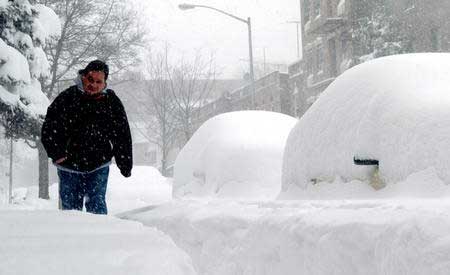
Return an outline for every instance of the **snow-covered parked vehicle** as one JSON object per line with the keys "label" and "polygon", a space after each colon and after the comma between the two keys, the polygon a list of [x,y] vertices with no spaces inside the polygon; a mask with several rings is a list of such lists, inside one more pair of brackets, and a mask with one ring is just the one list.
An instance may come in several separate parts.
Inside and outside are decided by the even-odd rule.
{"label": "snow-covered parked vehicle", "polygon": [[[311,195],[311,190],[318,189],[319,183],[343,183],[360,182],[350,187],[365,191],[370,190],[370,186],[361,184],[373,182],[376,177],[387,190],[399,182],[404,182],[411,176],[422,172],[421,181],[428,181],[443,187],[450,182],[450,53],[425,53],[398,55],[376,59],[351,68],[336,79],[321,95],[318,99],[299,121],[290,134],[286,145],[283,163],[282,190],[280,198],[298,198]],[[342,193],[346,195],[362,192],[354,190]],[[331,196],[340,197],[336,192]],[[371,192],[375,195],[380,192]]]}
{"label": "snow-covered parked vehicle", "polygon": [[183,148],[176,159],[174,170],[173,197],[205,197],[274,199],[281,190],[281,175],[282,159],[285,143],[290,131],[297,121],[295,118],[283,114],[263,111],[241,111],[222,114],[208,120],[197,130],[189,141]]}

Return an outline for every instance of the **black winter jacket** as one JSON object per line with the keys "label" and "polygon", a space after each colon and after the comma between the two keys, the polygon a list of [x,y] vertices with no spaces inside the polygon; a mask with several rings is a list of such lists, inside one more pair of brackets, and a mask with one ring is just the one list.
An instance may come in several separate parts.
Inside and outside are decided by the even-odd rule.
{"label": "black winter jacket", "polygon": [[48,108],[46,117],[42,127],[41,140],[48,155],[53,161],[66,157],[68,158],[58,165],[74,170],[85,172],[91,171],[110,161],[114,157],[118,167],[123,175],[127,177],[131,175],[132,163],[132,143],[129,125],[124,108],[120,100],[113,91],[108,89],[105,93],[95,96],[89,95],[79,90],[75,85],[59,94]]}

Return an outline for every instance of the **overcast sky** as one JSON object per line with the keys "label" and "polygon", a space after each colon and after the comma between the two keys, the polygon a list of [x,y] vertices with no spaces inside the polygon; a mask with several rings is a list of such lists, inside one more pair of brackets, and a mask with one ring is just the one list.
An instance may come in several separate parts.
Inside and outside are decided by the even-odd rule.
{"label": "overcast sky", "polygon": [[263,62],[265,53],[267,63],[291,63],[297,60],[296,31],[296,25],[286,21],[299,20],[299,0],[199,0],[195,1],[173,0],[137,0],[142,6],[142,10],[151,29],[152,47],[155,49],[169,42],[172,53],[183,54],[189,57],[196,49],[201,49],[206,53],[213,52],[219,69],[222,73],[221,78],[238,77],[248,70],[248,34],[246,24],[222,14],[208,9],[200,8],[184,11],[178,9],[178,4],[184,3],[207,5],[226,11],[242,18],[251,17],[253,37],[253,53],[255,62]]}

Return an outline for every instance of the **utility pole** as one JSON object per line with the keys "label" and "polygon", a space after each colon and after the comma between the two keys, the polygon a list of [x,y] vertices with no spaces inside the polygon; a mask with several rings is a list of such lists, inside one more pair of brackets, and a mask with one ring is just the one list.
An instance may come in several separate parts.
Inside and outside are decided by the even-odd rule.
{"label": "utility pole", "polygon": [[251,23],[251,19],[249,16],[247,19],[248,32],[249,56],[249,65],[251,85],[251,105],[253,109],[256,109],[256,98],[255,100],[256,94],[255,83],[254,70],[253,59],[252,40]]}

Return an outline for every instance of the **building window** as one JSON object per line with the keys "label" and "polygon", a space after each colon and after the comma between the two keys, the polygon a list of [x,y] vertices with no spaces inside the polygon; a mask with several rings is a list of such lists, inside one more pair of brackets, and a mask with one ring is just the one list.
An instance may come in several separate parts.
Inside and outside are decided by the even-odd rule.
{"label": "building window", "polygon": [[327,3],[327,17],[334,17],[333,14],[333,2],[332,0],[328,0]]}
{"label": "building window", "polygon": [[348,44],[346,39],[341,39],[341,50],[344,55],[347,50],[347,46]]}
{"label": "building window", "polygon": [[316,55],[317,53],[316,59],[317,65],[317,71],[319,72],[323,72],[324,59],[323,52],[323,47],[320,43],[320,45],[318,45]]}
{"label": "building window", "polygon": [[337,58],[336,45],[336,41],[333,37],[333,39],[328,40],[328,66],[330,69],[330,76],[334,77],[337,76]]}
{"label": "building window", "polygon": [[314,16],[316,17],[320,16],[321,4],[321,0],[314,0]]}
{"label": "building window", "polygon": [[313,54],[312,50],[309,50],[308,49],[306,58],[307,62],[307,70],[309,74],[312,74],[314,70],[313,65]]}
{"label": "building window", "polygon": [[407,52],[413,52],[415,51],[414,40],[412,37],[409,37],[406,47]]}
{"label": "building window", "polygon": [[439,29],[437,28],[433,28],[430,30],[430,34],[431,46],[432,51],[439,51],[440,49],[440,42]]}
{"label": "building window", "polygon": [[406,0],[406,9],[413,9],[415,6],[415,0]]}
{"label": "building window", "polygon": [[156,151],[152,151],[154,150],[150,151],[147,151],[145,154],[149,164],[151,164],[156,165],[157,159],[157,155]]}
{"label": "building window", "polygon": [[304,21],[305,23],[309,21],[310,19],[310,0],[304,0],[303,5],[303,15]]}
{"label": "building window", "polygon": [[4,14],[0,14],[0,33],[4,31],[3,30],[6,28],[6,24],[7,22]]}

